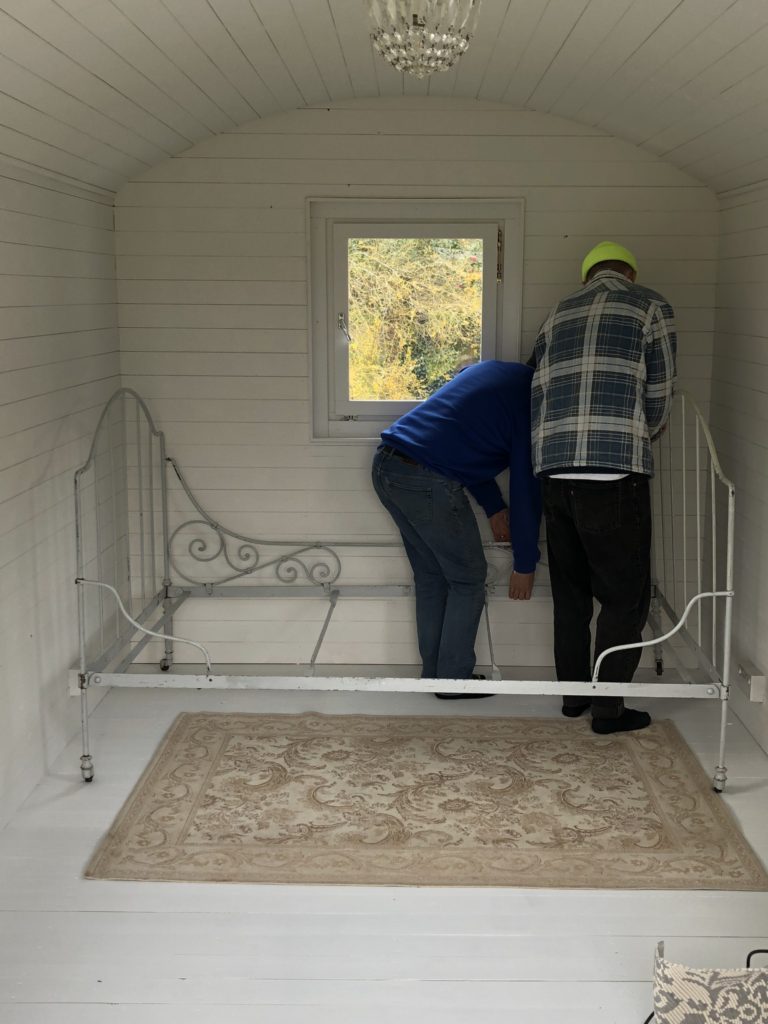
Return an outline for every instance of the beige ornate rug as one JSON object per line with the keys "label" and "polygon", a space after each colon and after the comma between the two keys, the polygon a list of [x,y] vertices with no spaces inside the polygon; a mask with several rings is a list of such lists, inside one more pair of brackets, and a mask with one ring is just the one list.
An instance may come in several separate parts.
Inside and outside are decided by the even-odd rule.
{"label": "beige ornate rug", "polygon": [[289,715],[190,713],[180,714],[87,868],[87,878],[249,882],[539,886],[543,887],[768,890],[768,876],[672,723],[659,721],[643,732],[610,737],[593,735],[587,722],[566,719]]}

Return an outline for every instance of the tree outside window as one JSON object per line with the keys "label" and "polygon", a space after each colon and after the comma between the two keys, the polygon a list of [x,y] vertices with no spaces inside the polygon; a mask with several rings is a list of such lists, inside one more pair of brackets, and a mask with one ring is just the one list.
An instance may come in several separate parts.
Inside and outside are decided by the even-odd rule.
{"label": "tree outside window", "polygon": [[348,246],[349,330],[349,398],[354,401],[421,400],[434,393],[462,367],[479,361],[481,348],[483,283],[483,238],[369,238],[349,238]]}

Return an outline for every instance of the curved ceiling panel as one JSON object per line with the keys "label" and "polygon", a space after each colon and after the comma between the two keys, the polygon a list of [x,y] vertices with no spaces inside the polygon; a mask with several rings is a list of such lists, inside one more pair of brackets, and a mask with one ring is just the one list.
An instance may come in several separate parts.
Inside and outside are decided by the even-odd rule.
{"label": "curved ceiling panel", "polygon": [[94,187],[115,190],[163,160],[211,136],[277,112],[364,97],[424,96],[492,101],[554,114],[626,139],[682,169],[719,192],[768,180],[768,4],[763,0],[483,0],[477,32],[469,50],[452,72],[421,81],[398,74],[372,51],[365,0],[0,0],[0,153],[8,159]]}

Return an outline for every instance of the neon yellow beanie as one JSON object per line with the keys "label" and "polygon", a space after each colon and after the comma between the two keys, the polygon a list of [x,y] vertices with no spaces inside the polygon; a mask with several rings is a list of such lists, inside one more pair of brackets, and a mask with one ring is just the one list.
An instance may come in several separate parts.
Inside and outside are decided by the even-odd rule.
{"label": "neon yellow beanie", "polygon": [[582,282],[586,281],[587,276],[592,267],[604,261],[618,261],[626,263],[637,272],[638,268],[637,262],[633,254],[623,246],[617,243],[609,241],[603,241],[591,249],[584,258],[582,265]]}

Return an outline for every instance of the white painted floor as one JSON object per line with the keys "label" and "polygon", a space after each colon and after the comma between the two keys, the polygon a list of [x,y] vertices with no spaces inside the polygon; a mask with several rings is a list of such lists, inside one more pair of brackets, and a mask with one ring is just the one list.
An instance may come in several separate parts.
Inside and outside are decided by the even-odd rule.
{"label": "white painted floor", "polygon": [[[557,698],[501,697],[475,702],[437,702],[429,695],[153,691],[121,690],[108,693],[90,720],[97,779],[88,787],[79,780],[79,743],[73,743],[0,836],[0,1021],[4,1024],[298,1024],[340,1024],[470,1024],[494,1019],[523,1024],[640,1024],[650,1011],[652,957],[656,940],[664,938],[669,958],[701,965],[739,966],[750,948],[768,945],[768,894],[693,892],[254,886],[83,881],[82,869],[175,715],[181,710],[322,711],[330,713],[557,714]],[[729,726],[729,784],[725,798],[758,854],[768,862],[768,760],[736,719]],[[673,717],[710,774],[715,759],[719,708],[715,702],[637,701],[659,717]]]}

